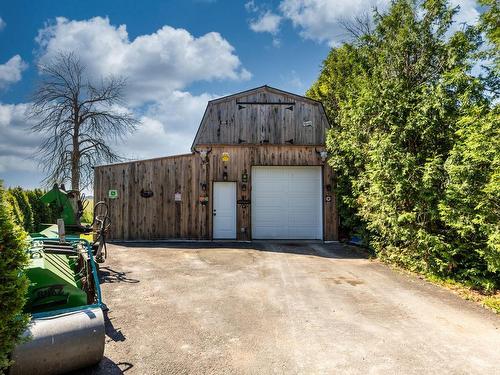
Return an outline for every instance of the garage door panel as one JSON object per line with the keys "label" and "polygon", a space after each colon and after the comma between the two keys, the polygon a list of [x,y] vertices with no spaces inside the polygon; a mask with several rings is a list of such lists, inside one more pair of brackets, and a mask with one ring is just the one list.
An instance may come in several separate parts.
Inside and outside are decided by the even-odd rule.
{"label": "garage door panel", "polygon": [[298,225],[309,228],[312,227],[317,227],[319,223],[315,220],[311,221],[311,219],[306,216],[310,213],[307,211],[303,211],[299,213],[301,214],[289,214],[288,219],[288,224],[289,226]]}
{"label": "garage door panel", "polygon": [[277,210],[275,209],[281,209],[283,208],[283,204],[282,199],[279,197],[275,199],[263,199],[261,203],[254,206],[259,209],[259,214],[261,215],[269,213],[271,214]]}
{"label": "garage door panel", "polygon": [[288,207],[293,209],[295,207],[300,208],[298,207],[302,207],[312,209],[316,208],[317,204],[318,197],[316,196],[312,196],[306,195],[303,193],[288,193],[288,199],[286,200],[287,204]]}
{"label": "garage door panel", "polygon": [[316,238],[311,238],[311,234],[310,233],[316,229],[314,228],[307,228],[300,226],[296,226],[298,227],[289,227],[289,233],[287,239],[318,239]]}
{"label": "garage door panel", "polygon": [[287,189],[290,194],[295,194],[293,193],[301,194],[302,197],[306,197],[308,196],[303,193],[309,194],[316,189],[317,185],[317,181],[302,181],[298,182],[291,182],[291,184]]}
{"label": "garage door panel", "polygon": [[254,232],[258,232],[260,235],[259,239],[273,239],[271,238],[278,239],[291,238],[285,228],[262,227],[261,227],[256,227],[255,229],[254,227]]}
{"label": "garage door panel", "polygon": [[321,186],[321,167],[252,167],[252,237],[256,239],[322,239],[322,209]]}
{"label": "garage door panel", "polygon": [[287,189],[285,184],[266,183],[256,189],[252,189],[256,192],[259,192],[260,196],[280,195],[284,189],[288,190]]}

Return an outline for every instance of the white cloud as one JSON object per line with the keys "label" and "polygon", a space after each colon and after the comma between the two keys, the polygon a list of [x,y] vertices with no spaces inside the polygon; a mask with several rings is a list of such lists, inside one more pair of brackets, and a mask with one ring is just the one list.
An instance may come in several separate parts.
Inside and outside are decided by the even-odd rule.
{"label": "white cloud", "polygon": [[[88,20],[73,21],[60,17],[39,31],[36,40],[39,46],[38,59],[43,63],[48,61],[60,51],[75,51],[87,69],[87,75],[96,79],[109,74],[127,76],[127,88],[128,110],[133,111],[142,122],[137,131],[114,145],[120,154],[129,159],[149,158],[188,152],[208,101],[215,96],[208,94],[193,95],[188,90],[190,84],[201,81],[224,80],[248,80],[251,75],[243,66],[232,45],[218,33],[212,32],[196,37],[185,30],[164,26],[152,34],[142,35],[130,40],[125,25],[115,26],[106,18],[96,17]],[[0,170],[3,176],[26,176],[26,169],[36,171],[36,164],[29,158],[40,143],[39,135],[34,137],[26,131],[27,126],[24,111],[28,104],[6,105],[0,104]]]}
{"label": "white cloud", "polygon": [[262,14],[256,19],[251,21],[250,26],[251,30],[255,32],[267,32],[275,35],[279,30],[280,23],[282,19],[282,17],[269,11]]}
{"label": "white cloud", "polygon": [[231,44],[217,32],[211,32],[196,38],[186,30],[165,26],[151,34],[139,36],[130,41],[125,25],[115,26],[111,24],[108,18],[96,17],[85,21],[71,21],[65,18],[57,18],[54,24],[48,25],[40,31],[37,40],[41,48],[40,62],[44,62],[59,51],[76,51],[88,69],[90,74],[96,77],[111,74],[121,75],[127,77],[129,98],[137,105],[150,101],[154,101],[175,91],[183,89],[193,82],[228,79],[233,80],[247,80],[252,76],[242,65]]}
{"label": "white cloud", "polygon": [[0,31],[4,29],[6,27],[6,23],[0,16]]}
{"label": "white cloud", "polygon": [[[327,43],[333,46],[338,44],[346,39],[347,33],[343,26],[341,21],[351,21],[355,16],[371,15],[372,9],[377,8],[382,11],[387,9],[390,3],[390,0],[282,0],[279,6],[281,15],[292,22],[293,26],[299,29],[300,35],[304,38]],[[451,0],[451,5],[455,6],[460,5],[460,11],[455,18],[455,23],[454,28],[459,28],[461,23],[475,24],[479,15],[476,0]]]}
{"label": "white cloud", "polygon": [[251,0],[245,3],[245,8],[247,12],[256,14],[258,16],[250,20],[249,25],[250,29],[255,32],[260,33],[270,33],[272,36],[272,44],[274,47],[278,47],[282,44],[278,36],[280,30],[280,26],[283,19],[283,17],[269,10],[267,5],[258,5],[253,1],[255,0]]}
{"label": "white cloud", "polygon": [[244,6],[245,6],[245,9],[249,12],[254,12],[258,11],[258,6],[256,5],[254,0],[249,0],[251,1],[246,2]]}
{"label": "white cloud", "polygon": [[462,24],[466,23],[467,24],[472,25],[476,24],[479,19],[480,13],[477,7],[478,4],[476,0],[450,0],[450,4],[453,6],[459,6],[460,9],[458,13],[455,17],[455,28],[460,28]]}
{"label": "white cloud", "polygon": [[280,75],[281,81],[282,81],[284,86],[286,86],[291,87],[290,91],[294,91],[301,92],[305,90],[305,85],[296,71],[292,69],[289,73]]}
{"label": "white cloud", "polygon": [[136,159],[149,158],[182,153],[188,153],[208,101],[216,97],[209,94],[193,95],[188,92],[174,91],[171,95],[148,107],[147,111],[141,118],[142,125],[137,132],[127,137],[118,147],[122,154],[129,159]]}
{"label": "white cloud", "polygon": [[315,40],[321,42],[328,42],[331,46],[345,39],[346,33],[344,29],[341,25],[341,20],[349,20],[353,17],[363,14],[370,13],[375,6],[381,9],[385,9],[390,0],[284,0],[280,3],[279,8],[284,17],[292,21],[293,26],[300,30],[302,38]]}
{"label": "white cloud", "polygon": [[0,65],[0,89],[6,88],[7,86],[16,82],[20,81],[22,77],[22,73],[28,66],[22,59],[19,55],[15,55],[5,63]]}
{"label": "white cloud", "polygon": [[[135,160],[172,155],[182,153],[188,153],[208,101],[217,96],[205,93],[197,95],[182,91],[174,91],[170,95],[155,103],[148,106],[142,115],[137,112],[137,116],[141,121],[141,126],[133,133],[112,145],[125,159]],[[27,184],[20,178],[25,178],[28,173],[39,170],[36,161],[33,156],[40,143],[40,135],[29,133],[29,127],[31,123],[27,118],[26,113],[30,103],[14,104],[0,104],[0,176],[10,176],[6,183],[13,185],[12,181],[23,181],[18,183]],[[37,174],[32,186],[36,186],[42,178],[41,174]],[[16,179],[12,180],[11,172],[15,172]]]}
{"label": "white cloud", "polygon": [[41,29],[36,39],[40,46],[40,61],[44,63],[60,51],[76,51],[91,76],[98,77],[110,74],[117,74],[127,77],[127,93],[130,107],[138,116],[142,123],[136,132],[119,143],[116,148],[126,157],[132,159],[155,157],[188,152],[207,103],[213,96],[207,94],[193,95],[186,90],[190,84],[199,81],[224,80],[246,80],[252,76],[242,65],[232,45],[217,32],[211,32],[196,38],[186,30],[164,26],[152,34],[142,35],[130,41],[125,25],[113,26],[108,18],[96,17],[85,21],[73,21],[63,18],[57,18],[56,22]]}
{"label": "white cloud", "polygon": [[26,103],[18,104],[4,104],[0,103],[0,172],[25,170],[35,170],[36,164],[32,158],[33,153],[39,143],[39,135],[31,134],[26,131],[29,126],[25,113],[28,107]]}

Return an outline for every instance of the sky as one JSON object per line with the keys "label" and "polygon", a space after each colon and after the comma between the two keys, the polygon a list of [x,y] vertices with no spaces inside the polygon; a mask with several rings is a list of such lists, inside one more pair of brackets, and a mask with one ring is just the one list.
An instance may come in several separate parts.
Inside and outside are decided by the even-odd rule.
{"label": "sky", "polygon": [[[271,1],[247,0],[190,0],[176,1],[146,0],[142,1],[124,0],[61,0],[13,1],[1,0],[0,5],[0,177],[6,186],[40,187],[44,176],[43,166],[39,165],[34,154],[41,141],[40,136],[29,132],[30,121],[26,116],[31,94],[39,77],[37,64],[47,62],[59,52],[75,52],[92,77],[104,78],[112,74],[127,78],[125,97],[128,109],[141,122],[137,130],[112,146],[125,158],[133,160],[164,156],[188,152],[206,106],[209,100],[266,84],[281,89],[303,95],[315,80],[330,49],[349,39],[341,25],[343,21],[371,12],[374,6],[384,11],[390,0],[275,0]],[[456,27],[465,22],[471,24],[477,21],[479,10],[475,0],[453,0],[451,4],[460,6]]]}

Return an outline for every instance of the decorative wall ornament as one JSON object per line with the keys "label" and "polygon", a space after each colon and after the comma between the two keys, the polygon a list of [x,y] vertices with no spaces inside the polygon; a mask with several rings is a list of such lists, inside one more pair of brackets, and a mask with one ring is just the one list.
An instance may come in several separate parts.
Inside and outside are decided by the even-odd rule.
{"label": "decorative wall ornament", "polygon": [[194,152],[199,154],[201,158],[203,163],[207,163],[208,161],[208,155],[212,150],[212,148],[208,148],[210,149],[198,150],[194,149]]}
{"label": "decorative wall ornament", "polygon": [[322,150],[318,151],[319,150],[315,149],[316,152],[321,159],[323,163],[324,162],[325,162],[328,156],[328,152],[326,150]]}
{"label": "decorative wall ornament", "polygon": [[153,197],[154,193],[152,192],[154,191],[141,189],[140,194],[140,196],[144,198],[148,198]]}

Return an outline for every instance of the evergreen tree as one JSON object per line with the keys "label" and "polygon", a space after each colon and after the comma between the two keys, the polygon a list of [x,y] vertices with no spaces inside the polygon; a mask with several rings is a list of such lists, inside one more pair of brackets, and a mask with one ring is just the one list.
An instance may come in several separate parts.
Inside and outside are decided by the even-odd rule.
{"label": "evergreen tree", "polygon": [[481,4],[487,7],[482,15],[478,27],[486,36],[486,45],[479,57],[488,58],[485,68],[485,100],[479,103],[475,102],[471,103],[466,95],[461,100],[463,104],[461,115],[456,133],[456,141],[445,166],[447,174],[445,195],[440,208],[443,219],[451,229],[449,239],[455,254],[455,261],[461,263],[457,270],[461,279],[469,280],[487,290],[493,290],[500,286],[500,105],[495,100],[500,94],[500,27],[500,16],[499,5],[497,1],[483,0]]}
{"label": "evergreen tree", "polygon": [[30,232],[34,232],[34,220],[32,208],[30,202],[28,198],[27,192],[20,187],[9,189],[10,194],[14,196],[17,201],[20,210],[21,210],[23,217],[23,227],[25,231]]}
{"label": "evergreen tree", "polygon": [[[489,112],[491,98],[485,94],[485,82],[471,74],[472,66],[477,63],[482,31],[493,30],[486,27],[466,27],[453,33],[450,28],[457,8],[451,8],[445,0],[429,0],[418,3],[410,0],[394,0],[386,13],[374,12],[372,28],[360,27],[364,32],[357,35],[354,41],[333,49],[325,61],[319,79],[308,92],[309,96],[323,101],[332,125],[326,140],[331,157],[329,161],[338,176],[337,192],[340,199],[340,214],[344,232],[364,230],[367,241],[380,257],[413,270],[463,278],[482,284],[473,274],[495,281],[494,251],[479,244],[480,250],[475,250],[464,241],[461,247],[456,245],[456,232],[460,222],[448,222],[460,215],[449,210],[443,200],[458,199],[459,185],[453,187],[452,174],[457,182],[461,175],[451,160],[459,161],[464,154],[465,136],[472,131],[474,119],[472,108],[484,121],[484,129],[474,128],[489,137],[486,156],[490,165],[480,170],[483,185],[477,188],[476,199],[480,195],[486,202],[498,198],[494,155],[498,154],[496,113]],[[497,233],[491,225],[499,220],[492,214],[497,201],[482,205],[482,218],[489,224],[482,232]],[[466,168],[485,167],[483,161],[477,160]],[[498,233],[483,241],[498,243]]]}
{"label": "evergreen tree", "polygon": [[27,262],[26,247],[27,247],[26,234],[22,229],[22,227],[15,222],[12,212],[12,208],[7,197],[7,193],[3,188],[0,180],[0,374],[8,367],[10,362],[8,356],[13,349],[27,325],[29,317],[21,312],[23,308],[28,285],[27,280],[22,271]]}
{"label": "evergreen tree", "polygon": [[23,227],[24,225],[24,216],[22,211],[19,206],[18,201],[15,196],[10,190],[6,190],[5,193],[5,198],[9,204],[11,209],[12,214],[15,224],[20,226]]}

